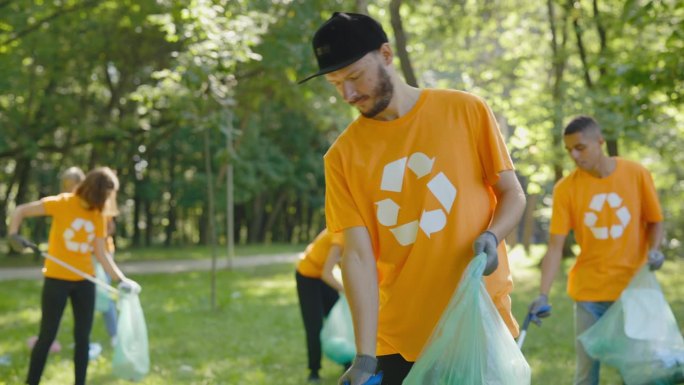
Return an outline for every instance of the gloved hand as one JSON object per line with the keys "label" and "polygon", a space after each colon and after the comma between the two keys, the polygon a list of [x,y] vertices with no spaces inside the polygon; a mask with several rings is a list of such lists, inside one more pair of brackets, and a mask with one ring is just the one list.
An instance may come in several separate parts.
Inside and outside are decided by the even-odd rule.
{"label": "gloved hand", "polygon": [[377,365],[377,358],[367,355],[356,355],[355,359],[350,367],[342,376],[338,381],[338,385],[363,385],[370,377],[374,375]]}
{"label": "gloved hand", "polygon": [[665,258],[664,254],[660,251],[654,249],[649,251],[648,256],[648,263],[651,271],[653,271],[657,270],[661,268],[665,259]]}
{"label": "gloved hand", "polygon": [[529,305],[529,312],[531,316],[530,320],[539,326],[542,324],[541,318],[549,317],[551,314],[550,308],[548,302],[548,298],[546,294],[541,294]]}
{"label": "gloved hand", "polygon": [[139,294],[140,293],[142,289],[140,285],[136,282],[128,278],[124,278],[119,284],[118,286],[119,290],[123,292],[135,294]]}
{"label": "gloved hand", "polygon": [[26,239],[19,235],[15,233],[16,234],[10,234],[8,238],[8,242],[10,246],[13,250],[17,252],[21,252],[27,247],[31,247],[32,243]]}
{"label": "gloved hand", "polygon": [[494,234],[488,230],[480,234],[473,244],[473,249],[475,256],[483,252],[487,254],[487,260],[483,275],[487,276],[494,272],[498,266],[498,257],[497,250],[498,240]]}

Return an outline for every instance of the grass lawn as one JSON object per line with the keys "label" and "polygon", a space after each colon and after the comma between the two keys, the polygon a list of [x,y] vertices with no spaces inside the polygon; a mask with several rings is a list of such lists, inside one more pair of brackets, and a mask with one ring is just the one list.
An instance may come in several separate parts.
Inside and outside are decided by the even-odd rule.
{"label": "grass lawn", "polygon": [[[293,265],[278,265],[235,271],[221,271],[218,276],[218,310],[209,309],[209,272],[199,272],[170,275],[146,275],[133,277],[144,287],[141,298],[147,319],[152,367],[151,372],[141,383],[148,384],[231,384],[247,385],[303,384],[307,372],[303,330],[296,297]],[[564,277],[559,277],[551,296],[555,314],[540,328],[531,326],[523,351],[533,369],[533,384],[570,384],[574,368],[572,304],[564,292]],[[0,355],[11,359],[10,365],[0,364],[0,384],[15,384],[23,381],[28,364],[27,339],[37,331],[40,314],[39,301],[41,281],[10,281],[0,283],[0,331]],[[516,284],[513,295],[514,313],[519,320],[524,316],[528,304],[537,293],[539,276],[535,260],[513,252],[512,263]],[[50,355],[43,379],[44,384],[73,384],[71,312],[66,310],[58,338],[63,347],[62,352]],[[680,325],[684,326],[684,269],[681,262],[669,261],[658,276]],[[105,342],[107,338],[102,319],[98,313],[91,339],[105,345],[104,353],[89,365],[89,384],[125,384],[111,375],[112,350]],[[324,359],[322,374],[326,385],[335,384],[342,367]],[[602,384],[621,384],[615,370],[602,370]]]}

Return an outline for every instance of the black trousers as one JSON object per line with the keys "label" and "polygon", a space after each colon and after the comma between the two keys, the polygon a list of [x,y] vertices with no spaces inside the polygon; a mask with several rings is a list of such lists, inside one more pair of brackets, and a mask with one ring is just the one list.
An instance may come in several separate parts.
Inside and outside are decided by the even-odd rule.
{"label": "black trousers", "polygon": [[414,363],[407,361],[399,354],[388,355],[378,356],[378,366],[377,371],[382,371],[383,373],[382,385],[402,385],[403,381],[408,374]]}
{"label": "black trousers", "polygon": [[296,271],[295,278],[296,276],[297,291],[305,330],[308,356],[308,367],[313,372],[317,372],[321,366],[321,347],[320,334],[322,327],[324,317],[328,315],[331,309],[339,297],[338,292],[320,279],[305,277]]}
{"label": "black trousers", "polygon": [[66,306],[67,299],[71,300],[74,322],[74,328],[73,332],[75,344],[74,357],[75,385],[82,385],[86,384],[86,378],[88,362],[89,338],[92,326],[94,314],[95,294],[94,284],[88,281],[71,281],[49,278],[45,278],[42,293],[42,314],[38,339],[32,350],[29,369],[26,382],[30,385],[38,384],[42,375],[50,347],[56,337],[64,310]]}

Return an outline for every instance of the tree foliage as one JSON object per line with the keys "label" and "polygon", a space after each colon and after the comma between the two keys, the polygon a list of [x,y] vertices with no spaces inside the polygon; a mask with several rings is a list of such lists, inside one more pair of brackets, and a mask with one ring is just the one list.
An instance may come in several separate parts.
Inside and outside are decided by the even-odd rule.
{"label": "tree foliage", "polygon": [[[528,194],[540,197],[535,213],[538,234],[543,234],[552,184],[571,166],[561,146],[560,129],[572,115],[592,114],[604,125],[611,153],[641,161],[654,172],[668,223],[668,240],[673,247],[684,237],[683,175],[681,170],[684,129],[683,98],[684,3],[676,0],[547,0],[544,4],[517,0],[334,1],[330,0],[44,0],[0,2],[0,215],[5,216],[16,204],[58,192],[57,174],[72,164],[87,169],[102,164],[115,168],[121,180],[120,238],[134,244],[206,242],[206,220],[215,220],[220,234],[225,234],[226,164],[234,165],[237,237],[241,242],[308,241],[323,225],[323,184],[322,157],[332,141],[355,114],[323,80],[313,80],[301,87],[295,81],[316,70],[309,40],[314,30],[335,10],[361,10],[381,20],[393,41],[397,40],[397,66],[422,86],[463,89],[483,96],[496,112]],[[212,187],[218,198],[216,214],[208,215],[203,133],[209,134],[213,169],[218,171]],[[234,147],[225,146],[228,128],[234,136]],[[32,236],[44,237],[45,227],[35,227]],[[0,221],[0,235],[5,233],[6,222]]]}

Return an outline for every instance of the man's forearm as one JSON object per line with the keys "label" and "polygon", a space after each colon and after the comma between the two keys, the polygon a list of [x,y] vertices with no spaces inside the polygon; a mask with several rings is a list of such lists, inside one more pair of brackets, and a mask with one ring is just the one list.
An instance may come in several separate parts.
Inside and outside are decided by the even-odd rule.
{"label": "man's forearm", "polygon": [[378,293],[377,270],[374,259],[372,255],[362,255],[357,251],[345,249],[342,261],[342,269],[345,286],[345,290],[352,314],[356,339],[357,353],[372,356],[376,355],[378,307]]}
{"label": "man's forearm", "polygon": [[492,221],[488,230],[494,234],[500,243],[513,229],[519,222],[525,209],[526,200],[523,191],[512,190],[504,193],[498,197],[499,201],[495,210]]}
{"label": "man's forearm", "polygon": [[553,251],[548,251],[544,257],[542,261],[542,269],[541,278],[540,293],[548,296],[552,286],[554,280],[560,268],[561,261],[563,256]]}
{"label": "man's forearm", "polygon": [[560,268],[563,254],[563,248],[566,239],[566,235],[550,234],[550,237],[547,250],[542,260],[540,293],[548,296],[555,278]]}
{"label": "man's forearm", "polygon": [[649,245],[649,249],[654,250],[659,250],[660,245],[662,242],[664,235],[664,231],[663,222],[653,222],[648,224],[648,232],[647,230]]}

